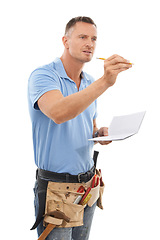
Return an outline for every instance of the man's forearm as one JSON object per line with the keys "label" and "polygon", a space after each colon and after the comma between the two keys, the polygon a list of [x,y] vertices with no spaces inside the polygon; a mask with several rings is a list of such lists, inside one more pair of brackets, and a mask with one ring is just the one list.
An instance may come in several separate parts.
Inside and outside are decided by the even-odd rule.
{"label": "man's forearm", "polygon": [[74,118],[80,114],[82,112],[93,102],[104,92],[106,91],[109,86],[107,84],[104,80],[105,79],[101,78],[99,79],[90,85],[85,89],[81,91],[60,99],[54,103],[53,103],[51,116],[54,121],[59,124],[67,121]]}

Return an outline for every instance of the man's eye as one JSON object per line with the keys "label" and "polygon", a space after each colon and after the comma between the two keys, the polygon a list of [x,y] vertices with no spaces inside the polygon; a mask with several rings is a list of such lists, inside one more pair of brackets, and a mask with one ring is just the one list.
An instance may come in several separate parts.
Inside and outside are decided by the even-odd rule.
{"label": "man's eye", "polygon": [[86,38],[84,36],[80,36],[81,40],[82,39]]}

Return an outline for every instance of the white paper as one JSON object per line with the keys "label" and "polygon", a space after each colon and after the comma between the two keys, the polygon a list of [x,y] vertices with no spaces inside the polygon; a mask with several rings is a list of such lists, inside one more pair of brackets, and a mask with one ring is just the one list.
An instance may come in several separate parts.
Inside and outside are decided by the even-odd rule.
{"label": "white paper", "polygon": [[108,134],[109,136],[100,137],[89,139],[91,141],[109,141],[122,140],[132,136],[138,132],[140,128],[142,122],[146,112],[138,112],[140,113],[129,114],[131,115],[117,116],[113,117],[113,118],[110,125],[108,130]]}

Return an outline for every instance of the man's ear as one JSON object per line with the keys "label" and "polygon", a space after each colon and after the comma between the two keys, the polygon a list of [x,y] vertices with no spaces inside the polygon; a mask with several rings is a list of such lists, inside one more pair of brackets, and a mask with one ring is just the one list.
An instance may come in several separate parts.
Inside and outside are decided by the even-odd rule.
{"label": "man's ear", "polygon": [[63,36],[62,39],[63,44],[66,49],[70,48],[69,47],[68,42],[68,37],[67,36]]}

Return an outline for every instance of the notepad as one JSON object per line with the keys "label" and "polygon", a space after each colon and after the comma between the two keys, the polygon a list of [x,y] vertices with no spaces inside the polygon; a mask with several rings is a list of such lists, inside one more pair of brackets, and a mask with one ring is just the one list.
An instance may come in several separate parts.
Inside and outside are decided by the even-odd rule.
{"label": "notepad", "polygon": [[144,111],[142,112],[140,112],[128,115],[118,116],[114,116],[110,124],[108,131],[108,136],[98,137],[89,139],[89,141],[110,141],[123,140],[134,135],[134,134],[138,133],[146,112]]}

